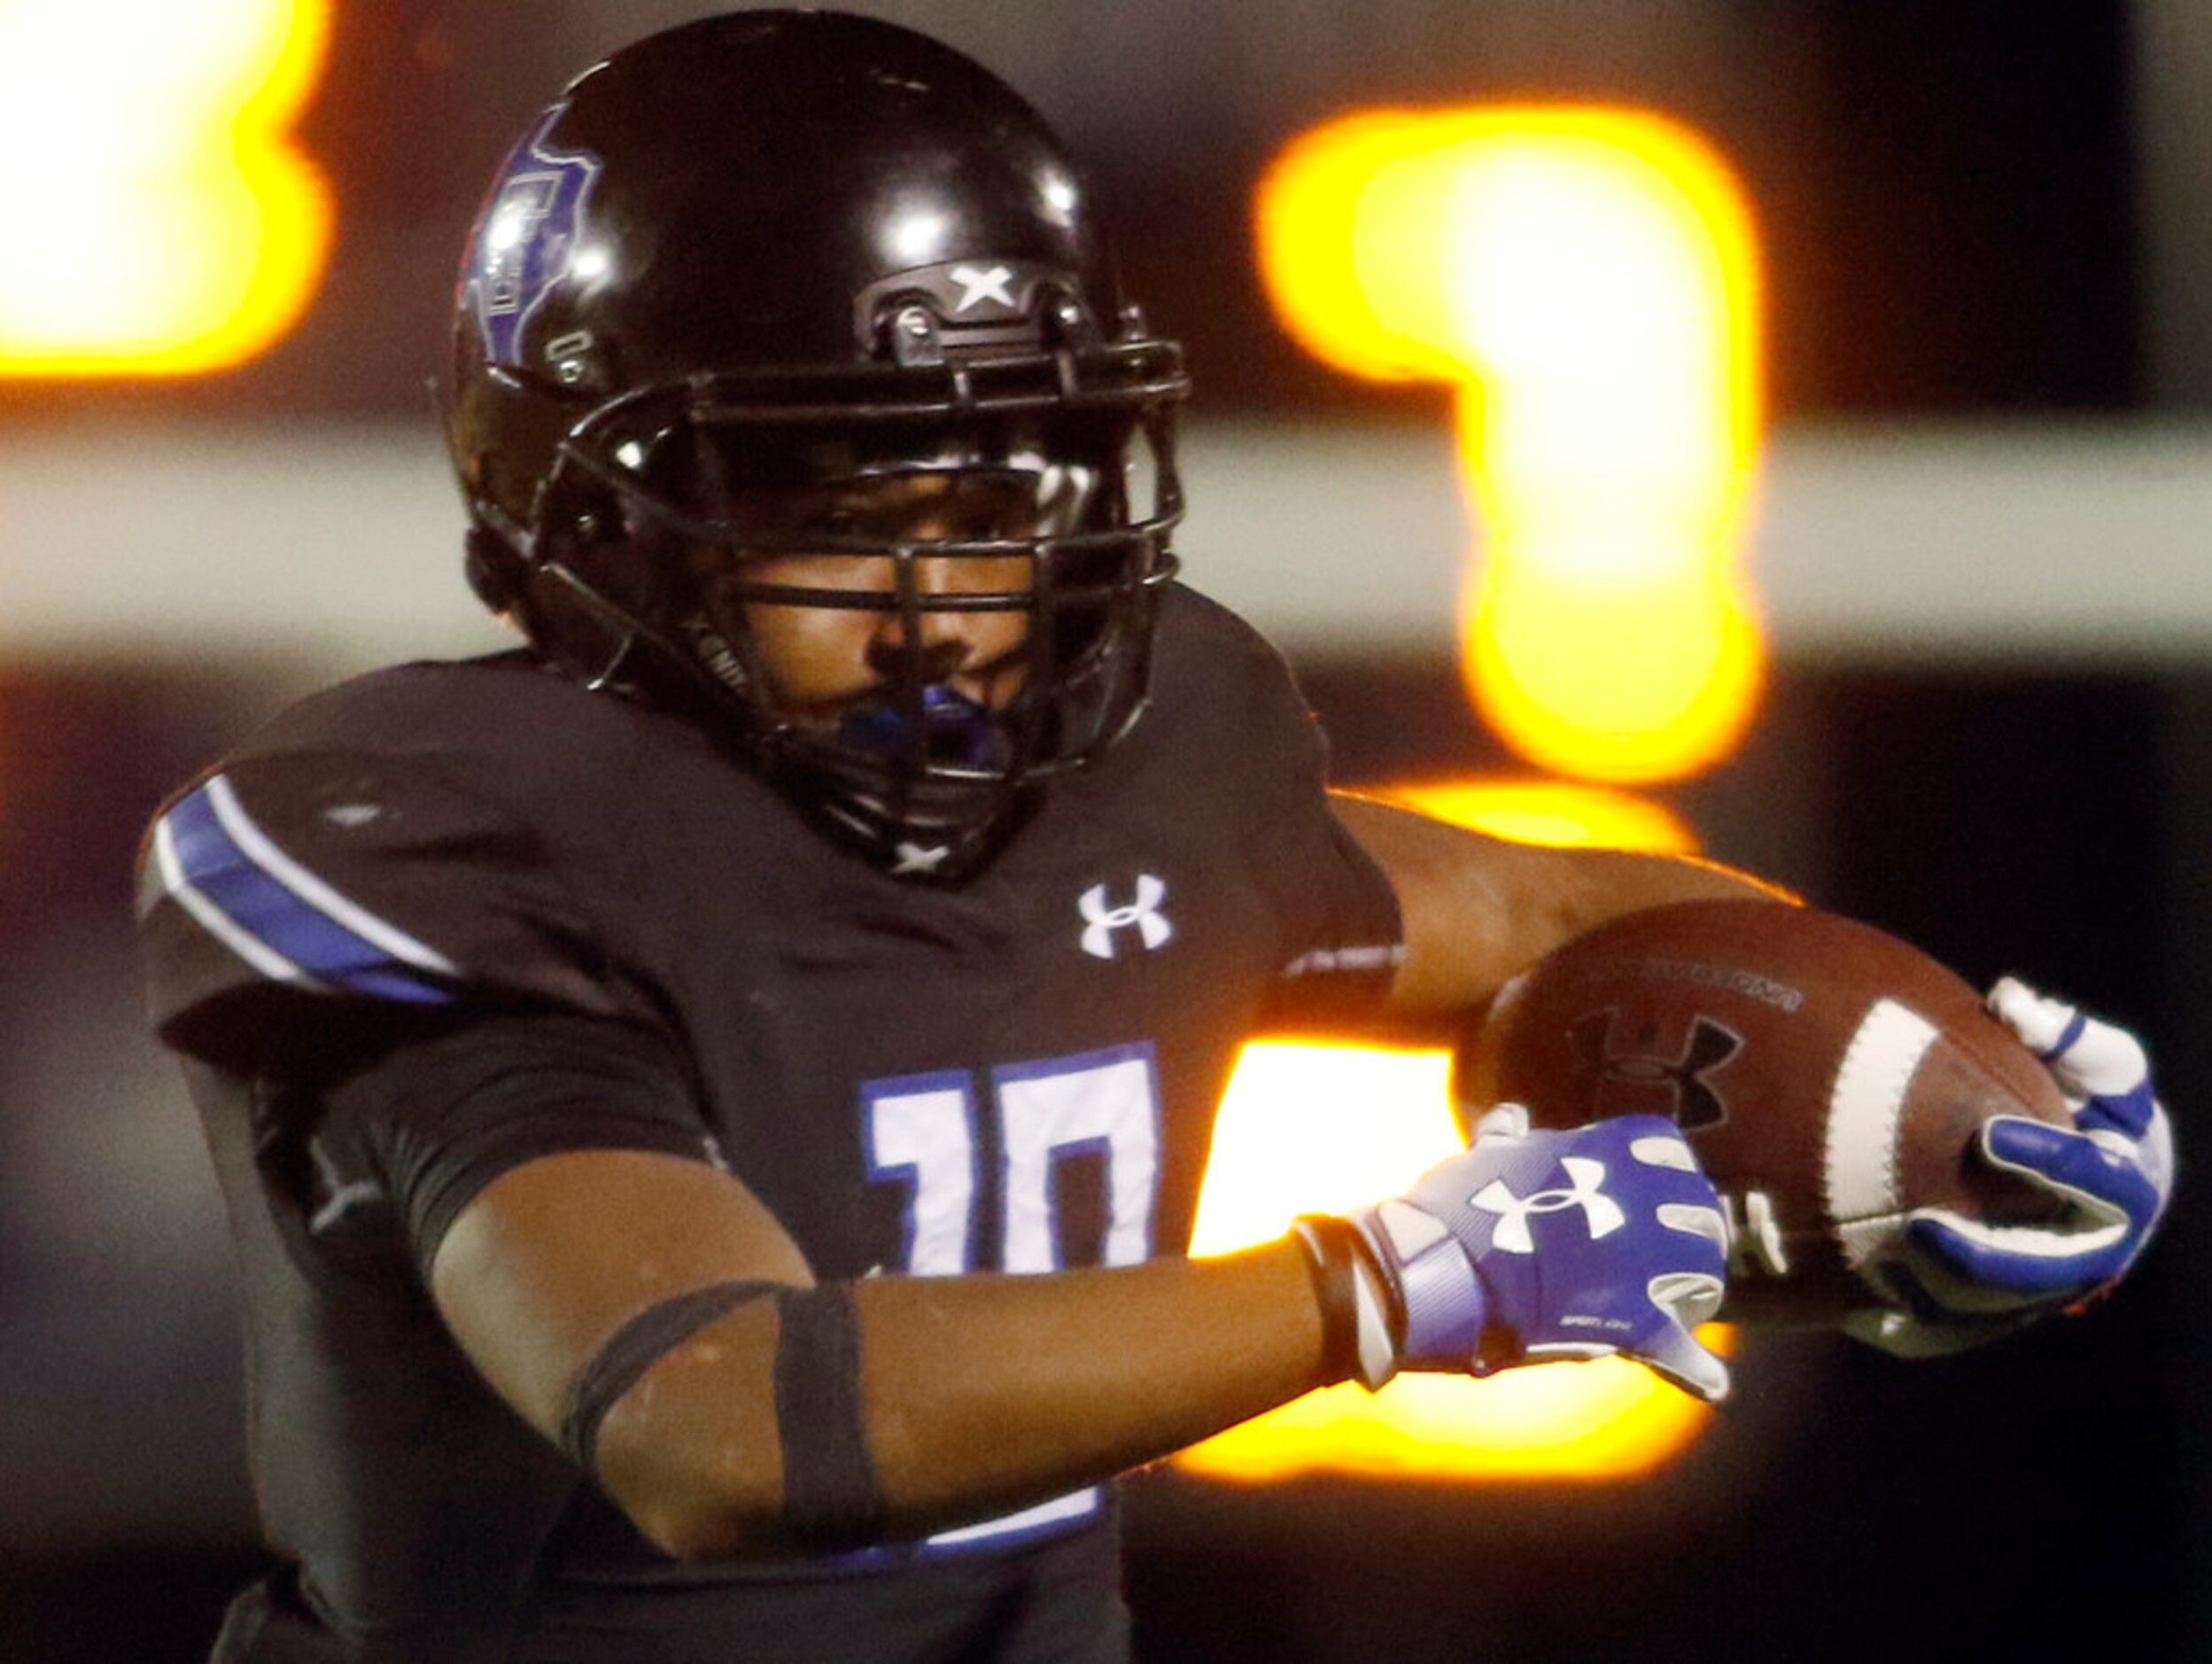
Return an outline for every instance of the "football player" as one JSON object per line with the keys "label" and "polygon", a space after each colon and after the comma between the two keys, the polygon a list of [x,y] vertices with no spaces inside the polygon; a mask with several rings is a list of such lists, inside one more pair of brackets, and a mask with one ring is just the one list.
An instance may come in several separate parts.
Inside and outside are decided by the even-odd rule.
{"label": "football player", "polygon": [[[1327,1381],[1623,1352],[1709,1399],[1727,1376],[1690,1331],[1719,1301],[1726,1249],[1712,1190],[1665,1121],[1533,1133],[1510,1107],[1405,1197],[1205,1264],[1184,1259],[1214,1108],[1242,1041],[1262,1026],[1449,1028],[1526,961],[1610,915],[1678,898],[1766,892],[1701,864],[1507,845],[1324,790],[1322,743],[1279,659],[1244,623],[1174,581],[1180,354],[1118,296],[1078,176],[1033,111],[973,62],[899,27],[829,13],[756,12],[701,20],[638,43],[578,79],[532,123],[494,180],[457,289],[449,435],[470,515],[470,576],[528,645],[501,657],[394,668],[305,701],[170,802],[147,840],[142,911],[159,1030],[184,1057],[243,1255],[258,1504],[284,1568],[233,1606],[222,1660],[1108,1658],[1123,1654],[1112,1476]],[[2136,1201],[2131,1240],[2072,1257],[1929,1224],[1932,1334],[2011,1321],[2116,1277],[2150,1220]],[[2142,1177],[2138,1121],[2005,1155],[2098,1199]]]}

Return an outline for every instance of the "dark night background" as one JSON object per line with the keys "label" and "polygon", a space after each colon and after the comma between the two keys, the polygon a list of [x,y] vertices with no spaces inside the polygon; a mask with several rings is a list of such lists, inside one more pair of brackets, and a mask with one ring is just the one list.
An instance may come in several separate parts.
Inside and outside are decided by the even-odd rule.
{"label": "dark night background", "polygon": [[[1027,87],[1096,168],[1133,291],[1192,352],[1202,419],[1321,418],[1386,425],[1448,421],[1442,393],[1354,385],[1305,357],[1271,323],[1246,246],[1252,182],[1288,135],[1354,104],[1571,97],[1656,104],[1700,128],[1735,161],[1757,207],[1771,281],[1766,372],[1780,430],[2200,419],[2212,390],[2175,392],[2149,356],[2136,36],[2143,8],[1984,0],[1711,0],[1671,34],[1653,6],[1398,4],[1000,8],[949,3],[865,7],[943,31]],[[1820,1336],[1750,1335],[1736,1362],[1741,1403],[1675,1467],[1629,1486],[1482,1488],[1317,1480],[1248,1491],[1160,1471],[1132,1486],[1130,1586],[1145,1658],[1163,1660],[1972,1657],[2212,1655],[2212,1435],[2198,1388],[2212,1345],[2200,1211],[2186,1190],[2162,1241],[2121,1298],[1989,1353],[1906,1368]],[[197,1158],[187,1107],[136,1044],[127,888],[137,834],[159,798],[302,680],[294,657],[131,659],[0,648],[0,1658],[101,1664],[202,1658],[228,1594],[260,1567],[240,1452],[234,1319],[211,1188],[136,1204],[134,1173]],[[1783,657],[1751,743],[1716,773],[1663,794],[1704,831],[1709,849],[1915,940],[1975,981],[2023,970],[2152,1036],[2186,1155],[2204,1140],[2212,1049],[2200,1007],[2212,980],[2212,654],[2053,662],[1999,651],[1946,664],[1873,650]],[[294,336],[248,368],[185,385],[0,383],[0,456],[21,436],[123,420],[245,433],[289,421],[427,425],[459,238],[511,133],[566,73],[626,36],[709,9],[670,4],[442,7],[425,0],[338,0],[330,63],[302,135],[338,188],[340,242],[321,298]],[[1317,648],[1299,656],[1347,784],[1506,765],[1440,658]],[[65,1107],[41,1106],[39,1081],[76,1068],[86,1090]],[[2126,552],[2084,549],[2084,575]]]}

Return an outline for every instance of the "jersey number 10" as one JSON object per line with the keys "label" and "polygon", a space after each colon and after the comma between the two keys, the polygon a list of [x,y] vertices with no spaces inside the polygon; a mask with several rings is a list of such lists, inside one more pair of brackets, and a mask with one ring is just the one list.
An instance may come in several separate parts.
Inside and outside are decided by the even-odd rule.
{"label": "jersey number 10", "polygon": [[[1150,1256],[1159,1171],[1160,1115],[1153,1048],[1147,1041],[1090,1053],[994,1068],[988,1075],[988,1098],[997,1117],[1003,1232],[998,1264],[1005,1272],[1044,1272],[1061,1268],[1054,1169],[1059,1162],[1081,1154],[1103,1155],[1106,1170],[1106,1220],[1103,1259],[1107,1265],[1135,1264]],[[871,1081],[862,1088],[863,1141],[871,1178],[905,1184],[908,1192],[901,1271],[918,1276],[957,1275],[970,1271],[982,1157],[978,1073],[953,1070]],[[1097,1512],[1100,1493],[1095,1486],[1009,1515],[935,1536],[924,1550],[957,1550],[1061,1529]]]}
{"label": "jersey number 10", "polygon": [[[1134,1264],[1150,1256],[1159,1170],[1160,1117],[1153,1050],[1149,1041],[1090,1053],[999,1067],[988,1072],[988,1098],[997,1115],[1002,1232],[997,1267],[1009,1272],[1042,1272],[1061,1269],[1060,1230],[1056,1203],[1055,1165],[1072,1155],[1102,1155],[1106,1173],[1106,1265]],[[909,1190],[901,1270],[913,1275],[954,1275],[978,1269],[971,1261],[982,1153],[979,1131],[979,1073],[959,1069],[869,1082],[862,1088],[863,1139],[871,1178],[904,1184]]]}

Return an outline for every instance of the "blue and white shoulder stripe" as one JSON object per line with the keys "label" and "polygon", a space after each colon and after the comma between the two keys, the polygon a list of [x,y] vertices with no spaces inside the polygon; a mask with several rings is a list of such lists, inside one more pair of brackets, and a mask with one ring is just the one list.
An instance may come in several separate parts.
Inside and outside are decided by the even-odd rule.
{"label": "blue and white shoulder stripe", "polygon": [[217,774],[173,805],[154,825],[151,849],[162,889],[201,927],[264,976],[316,992],[353,994],[422,1004],[446,1003],[453,998],[446,984],[459,978],[459,968],[434,948],[356,901],[288,855],[244,809],[228,778]]}

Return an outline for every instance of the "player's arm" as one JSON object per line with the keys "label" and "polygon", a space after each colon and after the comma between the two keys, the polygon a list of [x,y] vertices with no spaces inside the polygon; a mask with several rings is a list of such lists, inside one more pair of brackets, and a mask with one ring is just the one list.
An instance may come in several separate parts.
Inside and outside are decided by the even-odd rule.
{"label": "player's arm", "polygon": [[[1006,1512],[1157,1458],[1328,1381],[1353,1376],[1376,1387],[1400,1368],[1471,1372],[1618,1351],[1642,1358],[1701,1396],[1725,1393],[1726,1372],[1689,1334],[1720,1299],[1724,1232],[1713,1193],[1671,1125],[1626,1119],[1574,1134],[1495,1126],[1398,1201],[1340,1219],[1302,1222],[1300,1235],[1219,1259],[1031,1276],[888,1277],[818,1287],[792,1240],[744,1184],[710,1164],[664,1154],[578,1149],[512,1167],[473,1195],[436,1248],[430,1277],[437,1309],[479,1372],[531,1424],[586,1466],[648,1536],[679,1559],[708,1559],[819,1553]],[[1549,1212],[1525,1217],[1511,1200],[1565,1186],[1614,1223],[1599,1233]],[[1496,1186],[1503,1209],[1474,1204]]]}
{"label": "player's arm", "polygon": [[1786,891],[1714,863],[1625,851],[1544,847],[1500,840],[1373,800],[1332,793],[1331,803],[1339,823],[1385,875],[1398,900],[1405,952],[1387,995],[1385,1016],[1401,1023],[1449,1022],[1486,1003],[1503,983],[1565,940],[1626,913],[1673,901],[1754,897],[1789,899]]}
{"label": "player's arm", "polygon": [[[1292,1240],[1218,1260],[1035,1277],[883,1278],[820,1290],[791,1239],[741,1182],[708,1164],[643,1151],[578,1151],[537,1159],[500,1176],[462,1211],[435,1255],[431,1290],[448,1326],[489,1382],[544,1435],[570,1445],[646,1534],[682,1559],[740,1557],[820,1549],[840,1511],[881,1512],[851,1534],[905,1536],[1058,1495],[1174,1450],[1305,1391],[1322,1378],[1323,1329],[1305,1254]],[[720,1287],[735,1303],[672,1345],[656,1344],[654,1313]],[[853,1357],[786,1327],[839,1328],[834,1303],[849,1299]],[[580,1394],[605,1398],[589,1450],[573,1449]],[[626,1329],[635,1337],[636,1380],[609,1363]],[[856,1463],[872,1470],[878,1499],[851,1497]],[[815,1471],[787,1473],[786,1457]]]}
{"label": "player's arm", "polygon": [[[2002,1116],[1985,1128],[1978,1148],[1985,1162],[2051,1193],[2063,1225],[1980,1227],[1938,1209],[1915,1216],[1900,1251],[1884,1269],[1913,1311],[1880,1314],[1853,1332],[1905,1356],[1951,1351],[2000,1335],[2109,1287],[2128,1272],[2150,1240],[2170,1198],[2175,1168],[2169,1122],[2156,1098],[2141,1045],[2132,1035],[2006,981],[1992,994],[1991,1007],[2050,1067],[2077,1115],[2075,1132]],[[1406,953],[1384,1003],[1384,1020],[1416,1029],[1463,1023],[1503,982],[1559,944],[1617,915],[1671,901],[1765,896],[1790,900],[1784,892],[1717,865],[1617,851],[1554,849],[1503,843],[1378,803],[1335,794],[1331,800],[1339,822],[1391,883],[1401,913]]]}

